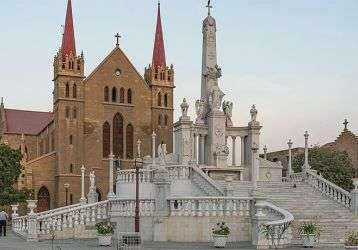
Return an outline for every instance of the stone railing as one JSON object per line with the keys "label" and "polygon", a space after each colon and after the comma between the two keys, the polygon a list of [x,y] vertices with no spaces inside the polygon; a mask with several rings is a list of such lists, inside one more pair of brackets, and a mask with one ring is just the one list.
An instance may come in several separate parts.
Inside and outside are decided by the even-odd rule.
{"label": "stone railing", "polygon": [[253,240],[253,244],[259,246],[265,246],[276,247],[284,245],[291,245],[292,233],[291,225],[294,220],[293,216],[290,212],[264,200],[258,199],[255,203],[255,208],[256,212],[253,218],[254,224],[255,224],[253,230],[254,234]]}
{"label": "stone railing", "polygon": [[252,198],[223,197],[187,197],[183,198],[172,198],[168,199],[170,210],[170,216],[249,216],[250,214],[251,204]]}
{"label": "stone railing", "polygon": [[327,180],[323,177],[317,174],[316,171],[312,170],[307,170],[305,173],[305,177],[304,179],[306,183],[307,183],[315,189],[319,191],[322,195],[328,197],[342,205],[347,208],[351,208],[351,199],[352,201],[351,195],[349,192],[343,189],[331,182]]}
{"label": "stone railing", "polygon": [[[134,169],[130,169],[128,170],[121,170],[117,171],[117,180],[121,182],[125,182],[130,183],[135,182],[136,178],[136,170]],[[141,183],[150,182],[152,182],[153,178],[153,170],[140,169],[139,172],[139,179]]]}
{"label": "stone railing", "polygon": [[294,173],[292,174],[288,177],[282,177],[282,182],[302,182],[304,178],[304,174],[302,173]]}
{"label": "stone railing", "polygon": [[190,177],[190,167],[188,166],[183,166],[177,165],[179,166],[169,166],[165,168],[169,171],[169,176],[170,180],[176,180],[189,179]]}
{"label": "stone railing", "polygon": [[38,217],[47,215],[55,213],[66,210],[81,206],[81,204],[79,203],[77,203],[72,205],[56,208],[57,209],[48,210],[43,212],[37,213],[36,214]]}
{"label": "stone railing", "polygon": [[[112,206],[111,212],[116,214],[117,216],[128,217],[134,217],[135,213],[135,200],[133,199],[114,199],[116,200],[111,200],[111,208]],[[139,204],[139,208],[140,216],[152,216],[154,215],[155,205],[155,200],[153,199],[140,199]]]}
{"label": "stone railing", "polygon": [[203,191],[209,195],[214,196],[223,196],[224,192],[218,184],[198,167],[194,165],[191,165],[190,179]]}
{"label": "stone railing", "polygon": [[[77,206],[70,206],[59,209],[55,212],[50,210],[46,213],[32,214],[25,216],[14,218],[12,227],[14,232],[20,235],[27,237],[28,240],[37,241],[40,239],[49,239],[52,233],[58,234],[62,231],[61,238],[73,238],[76,226],[92,226],[99,221],[107,219],[109,210],[109,200],[105,201]],[[68,229],[73,229],[72,231]]]}

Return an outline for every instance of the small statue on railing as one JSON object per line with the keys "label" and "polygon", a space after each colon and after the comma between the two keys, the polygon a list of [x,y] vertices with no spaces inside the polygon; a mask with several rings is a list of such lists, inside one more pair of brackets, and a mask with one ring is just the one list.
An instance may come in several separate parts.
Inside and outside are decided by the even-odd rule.
{"label": "small statue on railing", "polygon": [[95,188],[95,171],[91,171],[90,174],[90,188],[94,188],[93,187]]}
{"label": "small statue on railing", "polygon": [[160,166],[165,166],[166,164],[166,160],[165,158],[167,153],[166,144],[162,143],[158,146],[158,155]]}

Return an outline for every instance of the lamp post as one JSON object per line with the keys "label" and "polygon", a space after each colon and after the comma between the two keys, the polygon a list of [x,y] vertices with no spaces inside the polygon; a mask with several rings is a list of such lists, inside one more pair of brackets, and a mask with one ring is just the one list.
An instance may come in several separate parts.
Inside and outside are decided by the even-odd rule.
{"label": "lamp post", "polygon": [[287,145],[288,143],[289,152],[288,171],[288,176],[286,177],[290,177],[291,176],[293,171],[292,170],[292,147],[293,143],[291,139],[290,138],[288,142]]}
{"label": "lamp post", "polygon": [[135,159],[136,181],[136,191],[135,210],[135,232],[138,233],[140,232],[140,221],[139,212],[140,214],[139,207],[139,164],[142,164],[143,162],[141,158],[140,157],[140,153],[141,141],[139,140],[137,141],[138,153],[138,158]]}
{"label": "lamp post", "polygon": [[66,206],[68,206],[68,190],[70,186],[70,184],[69,183],[65,183],[64,185],[65,191],[65,197],[66,195],[65,202]]}

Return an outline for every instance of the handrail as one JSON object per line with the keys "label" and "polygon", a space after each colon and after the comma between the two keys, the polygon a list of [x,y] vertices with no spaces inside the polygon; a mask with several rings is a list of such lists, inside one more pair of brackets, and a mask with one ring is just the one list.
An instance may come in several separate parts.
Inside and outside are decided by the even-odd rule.
{"label": "handrail", "polygon": [[211,186],[212,186],[222,195],[224,195],[224,191],[216,184],[216,182],[203,172],[200,168],[195,165],[191,165],[191,167],[194,172],[198,174],[208,182],[209,182]]}
{"label": "handrail", "polygon": [[72,212],[79,210],[90,208],[96,206],[103,205],[109,203],[109,200],[104,200],[106,201],[96,202],[98,203],[87,204],[82,206],[71,208],[67,210],[60,211],[46,215],[41,216],[37,217],[37,220],[43,220],[54,216],[58,216],[64,214]]}
{"label": "handrail", "polygon": [[266,207],[270,208],[271,210],[275,211],[283,216],[284,218],[282,219],[269,222],[266,222],[265,225],[270,226],[277,226],[282,225],[285,223],[290,223],[294,221],[294,217],[290,212],[275,205],[267,201],[263,201],[262,204],[263,205]]}
{"label": "handrail", "polygon": [[59,211],[68,209],[76,207],[81,206],[81,203],[77,203],[72,205],[56,208],[51,210],[44,211],[39,213],[36,213],[37,216],[42,216],[50,213],[54,213]]}

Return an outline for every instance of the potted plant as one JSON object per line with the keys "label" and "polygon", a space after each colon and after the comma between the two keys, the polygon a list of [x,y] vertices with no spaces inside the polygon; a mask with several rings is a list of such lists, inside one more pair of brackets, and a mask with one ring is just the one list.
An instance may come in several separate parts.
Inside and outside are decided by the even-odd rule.
{"label": "potted plant", "polygon": [[345,249],[351,249],[358,250],[358,231],[352,231],[348,233],[347,234],[345,238]]}
{"label": "potted plant", "polygon": [[320,234],[320,229],[318,225],[312,222],[304,222],[299,228],[299,232],[301,237],[303,246],[306,247],[310,247],[312,248],[317,240]]}
{"label": "potted plant", "polygon": [[217,223],[215,228],[212,229],[213,238],[214,242],[214,247],[219,248],[225,248],[228,237],[230,233],[230,229],[229,228],[224,221],[220,223]]}
{"label": "potted plant", "polygon": [[98,241],[99,246],[111,246],[113,234],[114,234],[114,226],[109,222],[100,222],[102,223],[97,223],[95,226],[97,231],[97,235]]}

